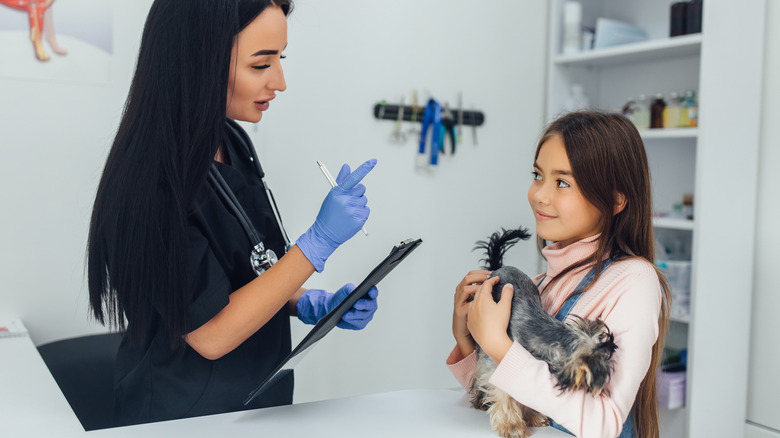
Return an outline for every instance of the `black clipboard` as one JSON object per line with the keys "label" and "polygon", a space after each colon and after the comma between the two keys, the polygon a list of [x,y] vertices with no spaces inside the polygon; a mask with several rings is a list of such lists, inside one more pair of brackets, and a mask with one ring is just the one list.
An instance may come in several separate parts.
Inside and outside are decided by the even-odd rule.
{"label": "black clipboard", "polygon": [[371,288],[377,284],[418,246],[422,243],[422,239],[408,239],[394,246],[389,255],[369,273],[366,277],[337,307],[322,318],[316,324],[304,338],[280,364],[256,388],[251,391],[244,402],[244,406],[279,380],[292,372],[295,365],[300,362],[306,352],[336,326],[343,316],[357,301],[365,296]]}

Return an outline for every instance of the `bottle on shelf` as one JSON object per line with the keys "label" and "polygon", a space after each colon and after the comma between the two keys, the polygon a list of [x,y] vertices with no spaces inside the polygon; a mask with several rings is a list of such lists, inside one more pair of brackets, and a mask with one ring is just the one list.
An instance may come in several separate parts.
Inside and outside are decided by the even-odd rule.
{"label": "bottle on shelf", "polygon": [[688,109],[685,105],[685,101],[687,92],[680,97],[679,120],[679,127],[684,128],[690,127],[689,113]]}
{"label": "bottle on shelf", "polygon": [[582,30],[582,44],[581,51],[589,51],[593,49],[593,47],[595,36],[595,28],[583,27]]}
{"label": "bottle on shelf", "polygon": [[650,128],[656,129],[664,127],[664,122],[663,117],[666,104],[664,100],[663,94],[657,93],[651,105],[650,110]]}
{"label": "bottle on shelf", "polygon": [[677,92],[671,92],[667,101],[667,105],[664,109],[663,116],[663,128],[678,128],[680,125],[680,120],[681,100]]}
{"label": "bottle on shelf", "polygon": [[683,219],[685,218],[685,214],[683,209],[683,205],[679,203],[675,203],[672,208],[672,212],[670,213],[669,217],[676,219]]}
{"label": "bottle on shelf", "polygon": [[693,90],[687,90],[684,94],[681,111],[681,125],[688,127],[698,127],[698,105],[696,97],[696,92]]}
{"label": "bottle on shelf", "polygon": [[564,109],[568,112],[576,111],[587,108],[590,106],[588,97],[585,95],[583,86],[580,84],[572,84],[570,89],[570,93],[565,105]]}
{"label": "bottle on shelf", "polygon": [[633,112],[633,121],[635,125],[638,130],[644,130],[650,128],[650,102],[647,96],[643,94],[640,94],[635,104]]}
{"label": "bottle on shelf", "polygon": [[701,33],[702,31],[702,16],[703,4],[702,0],[691,0],[687,6],[686,11],[686,34]]}
{"label": "bottle on shelf", "polygon": [[562,50],[563,54],[571,54],[580,52],[582,43],[582,4],[576,1],[566,1],[563,10],[563,45]]}
{"label": "bottle on shelf", "polygon": [[693,194],[689,193],[683,194],[682,206],[683,214],[686,219],[691,220],[694,218],[693,203]]}
{"label": "bottle on shelf", "polygon": [[687,7],[688,3],[687,1],[681,1],[670,4],[670,37],[684,35],[686,31]]}

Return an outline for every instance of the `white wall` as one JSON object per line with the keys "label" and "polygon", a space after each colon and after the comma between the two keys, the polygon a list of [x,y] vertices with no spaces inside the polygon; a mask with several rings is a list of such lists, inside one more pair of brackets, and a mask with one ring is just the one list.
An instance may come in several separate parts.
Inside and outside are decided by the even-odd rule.
{"label": "white wall", "polygon": [[[310,225],[328,188],[314,161],[322,160],[335,172],[343,161],[355,165],[374,156],[380,163],[365,181],[373,214],[366,225],[370,236],[359,234],[333,255],[323,275],[315,275],[307,285],[334,289],[347,281],[357,282],[400,240],[418,236],[425,241],[409,259],[380,284],[380,311],[364,332],[336,331],[323,340],[297,369],[296,402],[406,388],[432,388],[456,386],[443,363],[452,346],[450,327],[454,286],[468,270],[476,267],[480,255],[470,252],[475,242],[502,226],[533,225],[525,199],[533,148],[542,128],[546,25],[545,2],[505,0],[446,0],[374,2],[355,0],[299,0],[289,23],[289,45],[285,62],[288,90],[280,95],[259,125],[249,128],[293,240]],[[0,78],[0,139],[9,162],[0,176],[2,215],[0,262],[0,317],[21,316],[36,343],[104,330],[87,318],[87,291],[83,279],[86,232],[94,191],[126,96],[149,0],[114,3],[115,47],[114,82],[110,85],[94,86]],[[455,106],[458,91],[463,91],[464,103],[486,113],[486,123],[478,129],[479,146],[474,146],[469,128],[455,157],[446,156],[434,173],[414,170],[415,140],[399,145],[388,141],[394,123],[374,120],[371,108],[382,99],[393,103],[414,89]],[[533,242],[514,249],[506,261],[535,273],[537,260]],[[309,329],[295,321],[293,339],[297,343]]]}
{"label": "white wall", "polygon": [[[121,113],[136,56],[142,26],[148,8],[134,3],[113,1],[115,5],[114,23],[114,59],[111,83],[94,85],[61,81],[45,81],[0,77],[0,140],[6,160],[0,175],[0,241],[3,245],[0,249],[0,318],[21,317],[36,343],[103,330],[88,319],[87,296],[84,280],[84,267],[87,226],[94,194],[106,154]],[[72,52],[70,57],[54,57],[44,68],[57,68],[79,57]],[[20,18],[26,23],[26,17],[21,13]],[[13,62],[5,58],[1,62]]]}
{"label": "white wall", "polygon": [[[386,255],[391,245],[409,237],[421,237],[424,243],[380,285],[380,311],[364,333],[336,332],[324,340],[297,369],[296,401],[406,388],[456,386],[443,362],[452,347],[451,334],[452,297],[455,285],[469,269],[476,267],[480,255],[470,252],[475,242],[499,227],[533,223],[525,198],[533,147],[542,122],[546,6],[535,2],[420,1],[382,2],[301,0],[291,18],[286,65],[288,87],[254,136],[293,239],[309,226],[328,187],[314,162],[322,159],[335,171],[344,160],[354,165],[375,156],[380,163],[365,180],[372,215],[367,224],[369,237],[359,234],[332,257],[323,276],[315,276],[308,284],[337,288],[346,281],[356,281]],[[383,99],[394,103],[415,87],[455,106],[458,91],[462,91],[465,105],[474,105],[486,115],[486,124],[478,130],[478,146],[474,147],[470,129],[464,131],[464,143],[454,157],[447,156],[432,174],[414,169],[415,140],[399,145],[388,141],[395,123],[373,119],[373,105]],[[525,269],[535,269],[535,250],[532,242],[513,251]],[[301,326],[294,334],[302,337],[308,329]]]}
{"label": "white wall", "polygon": [[[780,117],[780,32],[776,26],[769,25],[780,22],[780,3],[768,0],[766,11],[766,31],[763,85],[764,91],[758,184],[758,202],[754,274],[753,309],[747,420],[756,425],[748,428],[746,434],[752,437],[770,436],[764,427],[774,429],[774,437],[780,437],[780,383],[775,376],[780,365],[780,343],[777,338],[780,330],[777,314],[780,307],[780,288],[777,281],[777,273],[780,269],[780,259],[777,255],[777,249],[780,245],[780,228],[777,224],[777,219],[780,215],[780,198],[775,187],[776,176],[780,174],[780,127],[777,122]],[[729,208],[739,208],[739,200],[733,200]],[[732,231],[739,232],[740,225]],[[735,293],[735,299],[739,299],[739,295]],[[740,184],[737,176],[735,183]]]}

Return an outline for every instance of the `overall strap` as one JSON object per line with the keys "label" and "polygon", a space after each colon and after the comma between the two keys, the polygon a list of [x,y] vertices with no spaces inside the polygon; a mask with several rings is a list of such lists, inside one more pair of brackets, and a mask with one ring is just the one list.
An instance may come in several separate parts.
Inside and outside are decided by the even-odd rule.
{"label": "overall strap", "polygon": [[[568,315],[583,294],[583,290],[591,284],[595,277],[595,266],[588,273],[581,281],[575,290],[575,293],[566,300],[561,308],[555,316],[559,321],[563,321]],[[629,415],[624,424],[621,433],[618,438],[635,438],[635,431],[633,421],[633,410]],[[551,418],[551,427],[573,435],[572,433],[556,422]],[[601,274],[613,263],[613,259],[609,258],[602,263]]]}
{"label": "overall strap", "polygon": [[[563,321],[568,315],[581,297],[584,290],[591,284],[595,277],[596,273],[595,265],[581,281],[576,288],[573,295],[566,300],[555,316],[559,321]],[[604,272],[613,262],[613,258],[607,258],[602,264],[600,274]]]}

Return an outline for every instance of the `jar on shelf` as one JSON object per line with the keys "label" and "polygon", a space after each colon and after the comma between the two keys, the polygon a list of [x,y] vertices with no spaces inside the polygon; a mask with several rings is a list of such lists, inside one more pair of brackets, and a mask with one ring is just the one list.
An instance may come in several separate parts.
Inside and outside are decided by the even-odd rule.
{"label": "jar on shelf", "polygon": [[573,54],[581,51],[582,37],[582,5],[580,2],[571,0],[564,3],[563,14],[563,43],[562,50],[563,54]]}
{"label": "jar on shelf", "polygon": [[686,219],[692,220],[694,218],[693,193],[687,193],[683,195],[682,208],[683,206],[683,214]]}
{"label": "jar on shelf", "polygon": [[681,126],[688,127],[698,127],[698,105],[696,97],[696,92],[693,90],[687,90],[682,98],[681,113]]}
{"label": "jar on shelf", "polygon": [[656,129],[664,127],[664,122],[663,117],[666,104],[664,100],[663,94],[657,93],[651,105],[650,110],[650,128]]}
{"label": "jar on shelf", "polygon": [[677,92],[671,92],[669,95],[666,106],[663,113],[663,128],[676,128],[680,127],[681,100]]}
{"label": "jar on shelf", "polygon": [[647,95],[641,94],[636,101],[634,106],[633,113],[633,121],[637,129],[641,130],[650,129],[650,101]]}

